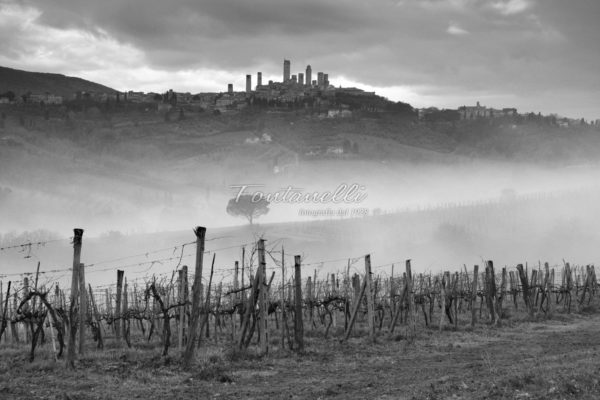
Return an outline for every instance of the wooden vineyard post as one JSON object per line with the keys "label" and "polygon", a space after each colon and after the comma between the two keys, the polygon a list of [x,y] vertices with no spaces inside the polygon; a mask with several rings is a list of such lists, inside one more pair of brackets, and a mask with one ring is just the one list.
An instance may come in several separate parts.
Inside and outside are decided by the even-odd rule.
{"label": "wooden vineyard post", "polygon": [[478,317],[481,321],[482,317],[483,304],[486,297],[487,283],[486,274],[485,272],[481,272],[480,276],[481,276],[480,280],[481,279],[483,291],[480,301],[479,308],[479,317]]}
{"label": "wooden vineyard post", "polygon": [[473,328],[476,322],[476,308],[478,280],[478,271],[479,267],[478,265],[474,265],[473,281],[472,285],[471,302],[471,325]]}
{"label": "wooden vineyard post", "polygon": [[506,282],[507,274],[506,267],[503,267],[501,277],[501,281],[500,292],[496,297],[497,299],[496,304],[497,308],[496,312],[498,320],[502,317],[503,312],[502,309],[503,301],[505,297],[506,293]]}
{"label": "wooden vineyard post", "polygon": [[197,332],[199,320],[201,304],[201,291],[202,269],[206,228],[204,227],[197,227],[194,231],[196,238],[196,259],[194,281],[192,288],[192,306],[188,340],[186,346],[183,357],[183,363],[185,368],[189,368],[194,357],[195,346],[198,334]]}
{"label": "wooden vineyard post", "polygon": [[[363,285],[360,280],[361,279],[359,274],[355,273],[352,277],[352,285],[353,291],[352,296],[352,300],[351,304],[349,308],[351,310],[353,310],[356,302],[359,301],[360,293],[361,293],[361,289]],[[351,319],[351,315],[350,313],[350,317]],[[364,284],[364,279],[363,282]]]}
{"label": "wooden vineyard post", "polygon": [[5,317],[3,303],[3,283],[4,282],[0,281],[0,317],[2,318],[0,321],[0,345],[2,342],[2,336],[4,331]]}
{"label": "wooden vineyard post", "polygon": [[[34,284],[34,292],[38,292],[38,283],[39,279],[40,267],[41,262],[39,261],[38,261],[36,270],[36,274]],[[37,297],[34,297],[33,300],[32,305],[32,309],[35,314],[36,311],[36,303]],[[1,283],[0,281],[0,299],[1,297]],[[83,289],[84,293],[85,291],[85,286]]]}
{"label": "wooden vineyard post", "polygon": [[53,350],[53,356],[55,363],[56,361],[57,363],[58,359],[56,348],[55,336],[53,327],[56,323],[56,322],[53,316],[53,313],[49,312],[47,313],[50,326],[50,331],[51,339]]}
{"label": "wooden vineyard post", "polygon": [[592,281],[592,297],[596,295],[597,289],[598,284],[596,275],[595,270],[595,266],[593,265],[591,265]]}
{"label": "wooden vineyard post", "polygon": [[350,309],[350,290],[351,281],[349,272],[350,264],[350,259],[348,259],[347,266],[344,276],[345,276],[344,281],[344,311],[343,309],[344,315],[344,331],[346,331],[348,326]]}
{"label": "wooden vineyard post", "polygon": [[304,330],[303,326],[302,303],[301,263],[301,256],[297,254],[294,258],[295,264],[294,263],[295,281],[295,298],[294,296],[295,307],[294,332],[295,346],[298,352],[304,352],[304,343],[303,336]]}
{"label": "wooden vineyard post", "polygon": [[[427,277],[427,292],[429,299],[429,325],[433,324],[434,311],[436,292],[435,294],[435,289],[432,285],[431,278],[431,272]],[[435,286],[435,281],[434,284]]]}
{"label": "wooden vineyard post", "polygon": [[121,320],[122,330],[123,336],[128,347],[131,348],[130,335],[129,311],[128,306],[128,289],[127,278],[124,279],[122,307]]}
{"label": "wooden vineyard post", "polygon": [[[32,338],[32,333],[34,329],[33,324],[33,322],[28,323],[24,322],[23,324],[25,329],[25,341],[26,343],[31,342]],[[30,290],[29,285],[29,280],[27,276],[26,275],[23,279],[23,286],[22,288],[23,292],[22,296],[25,297],[29,294]],[[28,303],[27,303],[23,306],[25,310],[29,310],[32,312]],[[17,307],[15,307],[15,312],[17,309]]]}
{"label": "wooden vineyard post", "polygon": [[72,273],[72,281],[70,297],[69,316],[69,336],[66,365],[67,369],[75,369],[76,348],[77,326],[75,322],[77,311],[77,307],[79,283],[79,279],[78,275],[80,268],[80,262],[82,243],[83,229],[75,228],[73,240],[74,251]]}
{"label": "wooden vineyard post", "polygon": [[[335,274],[331,274],[331,286],[330,297],[333,298],[335,297],[337,293],[336,282],[336,278]],[[337,313],[333,310],[331,315],[333,328],[337,328]]]}
{"label": "wooden vineyard post", "polygon": [[113,323],[115,327],[115,334],[118,343],[121,339],[121,320],[122,298],[122,294],[124,271],[122,270],[117,270],[117,289],[115,305],[115,310]]}
{"label": "wooden vineyard post", "polygon": [[17,291],[13,290],[13,294],[11,295],[12,299],[12,306],[9,311],[10,313],[9,317],[10,325],[10,330],[13,343],[17,343],[17,344],[21,342],[20,325],[19,323],[15,321],[17,317],[16,311],[18,307],[18,295]]}
{"label": "wooden vineyard post", "polygon": [[365,256],[365,274],[366,286],[365,293],[367,301],[367,313],[368,323],[369,337],[371,341],[375,341],[375,332],[374,309],[374,304],[372,283],[371,268],[370,256],[369,254]]}
{"label": "wooden vineyard post", "polygon": [[590,265],[586,265],[586,271],[585,278],[583,282],[582,294],[580,299],[578,299],[578,305],[580,306],[584,304],[586,292],[589,293],[590,299],[591,297],[591,287],[592,283],[591,282],[592,274]]}
{"label": "wooden vineyard post", "polygon": [[567,308],[569,314],[571,310],[572,293],[573,289],[573,284],[571,268],[569,263],[566,263],[564,267],[564,272],[563,276],[566,281],[566,295],[568,295],[565,300],[565,305]]}
{"label": "wooden vineyard post", "polygon": [[414,284],[412,275],[411,264],[410,260],[406,260],[406,294],[408,301],[408,319],[407,330],[406,335],[407,339],[412,340],[416,335],[416,312],[415,301],[413,290]]}
{"label": "wooden vineyard post", "polygon": [[[214,267],[216,255],[213,252],[213,256],[209,278],[209,281],[207,289],[206,298],[203,308],[205,315],[200,324],[200,332],[198,346],[199,348],[202,341],[202,337],[205,331],[206,338],[209,338],[209,334],[210,328],[209,330],[210,307],[210,297],[213,277],[214,275]],[[206,326],[206,331],[203,330]]]}
{"label": "wooden vineyard post", "polygon": [[572,266],[574,267],[570,267],[570,274],[572,282],[572,284],[571,289],[572,287],[571,301],[575,300],[575,306],[577,303],[578,285],[578,281],[577,266]]}
{"label": "wooden vineyard post", "polygon": [[390,287],[390,305],[392,317],[392,319],[395,312],[396,304],[395,305],[396,290],[396,286],[394,278],[394,264],[391,265]]}
{"label": "wooden vineyard post", "polygon": [[[138,286],[136,282],[134,285],[133,298],[135,310],[138,312],[140,311],[139,301],[138,292],[137,290]],[[138,319],[138,325],[142,334],[142,337],[145,337],[145,327],[144,322],[142,319]]]}
{"label": "wooden vineyard post", "polygon": [[[11,285],[11,281],[8,282],[8,283],[6,296],[3,309],[2,310],[2,320],[0,326],[0,341],[2,338],[2,336],[6,329],[7,325],[7,312],[9,305],[9,301]],[[2,300],[0,297],[0,301]],[[6,337],[5,340],[6,342]]]}
{"label": "wooden vineyard post", "polygon": [[232,309],[234,310],[231,316],[231,335],[232,341],[235,340],[236,334],[237,320],[238,311],[237,307],[239,306],[240,302],[240,293],[238,292],[239,288],[239,261],[235,261],[234,266],[234,274],[233,289],[235,293],[232,299]]}
{"label": "wooden vineyard post", "polygon": [[518,300],[517,302],[518,286],[517,281],[512,270],[509,273],[510,287],[510,291],[513,299],[513,303],[515,310],[518,310]]}
{"label": "wooden vineyard post", "polygon": [[[245,247],[242,247],[242,256],[241,283],[241,288],[245,287],[245,260],[244,262],[245,256]],[[241,292],[241,300],[244,305],[246,302],[246,292],[245,290]],[[249,283],[250,285],[254,282],[250,281]]]}
{"label": "wooden vineyard post", "polygon": [[454,315],[453,321],[455,330],[456,329],[458,329],[458,305],[459,301],[458,290],[459,274],[460,273],[456,272],[454,274],[452,286],[452,299],[453,299],[452,303],[454,311],[453,315]]}
{"label": "wooden vineyard post", "polygon": [[[353,328],[354,323],[355,323],[358,312],[360,308],[360,304],[362,299],[365,294],[367,283],[367,278],[365,277],[359,293],[356,297],[353,310],[349,324],[344,336],[343,341],[346,341],[349,337]],[[393,330],[393,324],[392,326],[392,332]]]}
{"label": "wooden vineyard post", "polygon": [[[308,325],[312,325],[313,319],[313,312],[312,291],[312,278],[309,276],[307,279],[305,292],[306,291],[305,295],[307,296],[307,304],[309,311],[309,318],[310,324]],[[312,331],[312,326],[311,329]]]}
{"label": "wooden vineyard post", "polygon": [[97,325],[98,345],[98,349],[103,349],[103,341],[102,334],[101,321],[93,293],[91,285],[88,284],[90,300],[91,302],[91,306],[94,317],[94,319]]}
{"label": "wooden vineyard post", "polygon": [[184,303],[185,284],[184,279],[184,273],[183,269],[178,271],[178,283],[179,281],[178,290],[178,301],[179,305],[178,307],[179,319],[178,324],[179,322],[178,329],[178,348],[181,349],[183,348],[183,333],[184,321],[185,309],[183,305]]}
{"label": "wooden vineyard post", "polygon": [[516,267],[520,277],[524,300],[526,308],[530,317],[533,316],[533,309],[530,303],[529,288],[528,279],[523,269],[523,265],[519,263]]}
{"label": "wooden vineyard post", "polygon": [[285,305],[285,256],[284,249],[282,246],[281,261],[281,273],[282,271],[281,280],[280,307],[281,307],[281,349],[285,349],[285,337],[287,325]]}
{"label": "wooden vineyard post", "polygon": [[546,277],[545,282],[545,292],[547,315],[551,318],[553,314],[553,306],[552,291],[553,281],[552,283],[553,274],[551,274],[548,262],[545,262],[544,266],[545,268],[545,273]]}
{"label": "wooden vineyard post", "polygon": [[265,242],[265,239],[259,239],[257,248],[258,254],[258,269],[257,274],[260,274],[259,285],[259,330],[260,350],[261,354],[268,354],[268,292],[267,294],[268,286],[266,280]]}
{"label": "wooden vineyard post", "polygon": [[222,286],[220,282],[219,284],[216,288],[215,294],[214,311],[215,319],[214,317],[213,330],[213,336],[215,343],[218,343],[218,339],[217,332],[218,334],[218,329],[220,326],[219,310],[220,306]]}
{"label": "wooden vineyard post", "polygon": [[314,330],[316,327],[314,320],[314,316],[315,306],[317,294],[317,269],[315,269],[313,274],[311,290],[309,291],[310,307],[310,314],[311,330]]}
{"label": "wooden vineyard post", "polygon": [[84,355],[85,337],[85,325],[87,318],[87,300],[85,280],[85,267],[83,263],[79,263],[79,305],[80,303],[79,311],[79,355]]}
{"label": "wooden vineyard post", "polygon": [[495,324],[496,323],[495,300],[496,293],[495,292],[495,276],[492,262],[487,260],[486,265],[485,273],[486,279],[485,281],[486,283],[485,287],[486,291],[486,304],[487,304],[491,322]]}
{"label": "wooden vineyard post", "polygon": [[594,295],[594,284],[596,280],[595,277],[594,265],[589,265],[586,267],[588,270],[588,277],[586,285],[587,285],[589,295],[588,298],[588,305],[592,299]]}
{"label": "wooden vineyard post", "polygon": [[59,287],[59,285],[60,284],[56,283],[55,288],[54,298],[52,304],[55,308],[61,307],[62,305],[61,299],[62,297],[62,292]]}
{"label": "wooden vineyard post", "polygon": [[257,298],[257,294],[259,283],[258,279],[260,275],[256,274],[253,280],[251,292],[246,304],[241,326],[240,331],[240,336],[238,345],[240,349],[247,347],[251,339],[254,326],[252,328],[250,332],[247,336],[249,323],[252,316],[254,315],[256,306]]}
{"label": "wooden vineyard post", "polygon": [[238,292],[239,286],[239,261],[235,261],[234,264],[234,272],[233,289],[234,293],[235,292],[234,297],[234,301],[236,304],[238,300],[239,302],[240,293]]}
{"label": "wooden vineyard post", "polygon": [[[106,307],[107,317],[109,321],[112,321],[113,319],[112,298],[109,293],[109,289],[105,289]],[[108,327],[111,328],[114,330],[113,324],[112,324]]]}
{"label": "wooden vineyard post", "polygon": [[184,341],[183,346],[187,343],[188,336],[187,335],[187,328],[189,321],[188,315],[189,305],[188,307],[189,301],[189,286],[188,282],[189,277],[188,272],[188,266],[184,265],[182,268],[183,272],[183,286],[184,290],[183,295],[183,304],[184,302],[183,311],[183,335]]}
{"label": "wooden vineyard post", "polygon": [[529,302],[533,313],[536,301],[537,294],[538,290],[538,271],[534,269],[533,268],[531,275],[529,291],[530,289],[530,298]]}
{"label": "wooden vineyard post", "polygon": [[553,314],[556,304],[556,294],[554,293],[554,289],[555,271],[553,267],[550,272],[550,290],[552,294],[551,298],[550,296],[549,298],[551,302],[551,303],[550,307],[549,305],[550,313]]}
{"label": "wooden vineyard post", "polygon": [[533,315],[535,312],[535,308],[536,300],[538,289],[538,275],[537,270],[533,269],[532,269],[531,273],[531,277],[529,280],[529,305],[531,308],[531,314]]}
{"label": "wooden vineyard post", "polygon": [[441,290],[441,296],[440,294],[441,302],[441,311],[440,318],[439,329],[440,333],[443,330],[445,314],[446,312],[446,291],[447,279],[445,271],[442,275],[442,278],[440,286]]}
{"label": "wooden vineyard post", "polygon": [[16,317],[16,312],[18,305],[18,293],[14,290],[13,297],[13,305],[11,310],[11,315],[10,319],[12,320],[10,324],[11,330],[12,339],[14,343],[20,343],[20,336],[18,326],[16,322],[12,322]]}

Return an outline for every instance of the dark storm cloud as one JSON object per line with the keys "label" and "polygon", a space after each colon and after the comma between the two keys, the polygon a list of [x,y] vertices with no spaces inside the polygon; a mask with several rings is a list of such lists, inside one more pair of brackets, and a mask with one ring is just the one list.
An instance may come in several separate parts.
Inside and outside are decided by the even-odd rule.
{"label": "dark storm cloud", "polygon": [[[225,40],[240,39],[247,40],[259,36],[272,35],[299,36],[331,32],[342,33],[350,35],[360,31],[362,24],[370,25],[377,21],[370,18],[367,5],[345,1],[309,1],[301,2],[281,0],[276,1],[270,0],[238,1],[240,0],[196,1],[185,0],[174,2],[150,0],[134,0],[126,2],[111,0],[101,2],[61,0],[51,2],[34,1],[28,2],[45,11],[40,20],[56,27],[68,25],[93,30],[98,27],[137,43],[146,44],[151,48],[161,44],[171,43],[180,46],[184,39],[192,40],[191,45],[198,40],[210,40],[221,42]],[[159,39],[158,45],[154,40]]]}
{"label": "dark storm cloud", "polygon": [[300,51],[313,49],[317,52],[334,52],[338,49],[357,49],[366,44],[371,45],[390,40],[403,31],[416,31],[423,37],[431,36],[426,22],[416,20],[405,14],[392,2],[382,1],[371,3],[344,0],[328,1],[315,1],[257,0],[253,1],[223,0],[207,2],[187,1],[170,2],[151,0],[135,0],[126,2],[111,0],[100,2],[64,0],[46,1],[31,0],[27,3],[43,11],[40,21],[54,27],[76,27],[95,32],[100,28],[119,38],[139,45],[147,51],[152,52],[163,45],[207,55],[218,50],[220,55],[229,48],[234,54],[247,44],[253,44],[257,48],[267,49],[272,46],[286,48],[292,54],[297,47]]}
{"label": "dark storm cloud", "polygon": [[595,0],[576,0],[567,2],[556,0],[401,0],[394,1],[320,0],[297,1],[285,0],[230,0],[208,1],[107,0],[102,2],[86,0],[26,0],[26,4],[43,11],[38,23],[61,29],[67,27],[83,29],[97,36],[108,35],[143,51],[151,68],[175,71],[184,69],[209,68],[240,72],[262,69],[266,73],[279,75],[282,58],[292,59],[292,71],[299,71],[309,63],[318,70],[329,71],[332,82],[338,76],[374,86],[415,85],[442,93],[450,88],[470,92],[510,93],[515,96],[540,95],[552,87],[573,93],[599,87],[595,67],[599,62],[597,17],[600,7]]}

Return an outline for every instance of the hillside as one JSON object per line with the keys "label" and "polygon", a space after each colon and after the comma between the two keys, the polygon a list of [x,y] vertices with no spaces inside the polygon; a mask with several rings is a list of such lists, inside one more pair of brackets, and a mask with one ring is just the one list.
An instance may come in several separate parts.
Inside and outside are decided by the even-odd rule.
{"label": "hillside", "polygon": [[47,92],[67,98],[71,98],[74,92],[80,91],[113,93],[115,90],[106,86],[102,85],[76,77],[71,77],[60,74],[32,72],[20,70],[4,67],[0,67],[0,93],[11,91],[18,96],[28,92],[35,93],[43,93]]}
{"label": "hillside", "polygon": [[[589,124],[561,126],[553,116],[521,115],[511,117],[455,120],[442,112],[420,119],[409,104],[391,102],[381,97],[351,97],[341,94],[336,99],[352,109],[352,118],[325,118],[319,108],[302,107],[278,109],[268,109],[260,102],[228,115],[215,114],[190,103],[179,104],[176,110],[165,114],[160,112],[156,103],[136,103],[106,104],[89,100],[85,103],[73,102],[62,108],[46,109],[3,106],[0,130],[6,133],[15,133],[14,127],[23,127],[30,131],[44,132],[56,138],[73,140],[84,147],[97,149],[98,141],[107,146],[106,152],[114,155],[125,141],[133,140],[138,148],[150,146],[170,160],[210,154],[219,158],[248,159],[253,164],[261,160],[269,167],[284,167],[296,156],[303,160],[330,159],[428,161],[435,162],[476,158],[504,161],[526,160],[538,163],[568,165],[595,162],[600,148],[600,126]],[[111,88],[79,78],[56,74],[28,72],[0,66],[0,94],[10,90],[16,94],[49,92],[70,100],[76,91],[101,92],[116,92]],[[258,140],[264,134],[273,141],[267,146],[248,146],[247,140]],[[378,108],[380,112],[371,112],[371,107]]]}

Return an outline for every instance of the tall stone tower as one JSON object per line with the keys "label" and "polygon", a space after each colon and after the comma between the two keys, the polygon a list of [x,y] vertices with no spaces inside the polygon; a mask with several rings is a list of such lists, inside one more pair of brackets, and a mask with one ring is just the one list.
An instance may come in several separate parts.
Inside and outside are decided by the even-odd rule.
{"label": "tall stone tower", "polygon": [[251,75],[249,74],[247,75],[246,76],[246,93],[250,93],[251,91]]}
{"label": "tall stone tower", "polygon": [[312,69],[310,65],[309,64],[306,68],[306,77],[305,75],[306,80],[306,84],[307,86],[311,86],[312,80]]}
{"label": "tall stone tower", "polygon": [[283,71],[283,82],[285,83],[289,81],[290,79],[290,64],[291,64],[289,60],[284,60]]}
{"label": "tall stone tower", "polygon": [[257,75],[257,86],[262,86],[262,72],[258,72]]}
{"label": "tall stone tower", "polygon": [[324,76],[323,72],[318,72],[317,77],[317,85],[321,88],[323,87],[324,83]]}

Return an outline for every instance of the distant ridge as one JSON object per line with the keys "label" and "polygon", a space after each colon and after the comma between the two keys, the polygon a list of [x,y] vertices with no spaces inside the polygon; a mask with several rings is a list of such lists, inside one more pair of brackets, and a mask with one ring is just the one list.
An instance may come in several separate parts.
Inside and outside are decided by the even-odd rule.
{"label": "distant ridge", "polygon": [[61,74],[49,73],[32,72],[9,68],[0,66],[0,93],[4,93],[8,91],[12,91],[18,96],[25,94],[28,92],[35,94],[42,94],[47,92],[55,95],[59,95],[66,99],[72,98],[74,93],[78,91],[97,92],[113,93],[117,91],[109,87],[79,78],[66,76]]}

